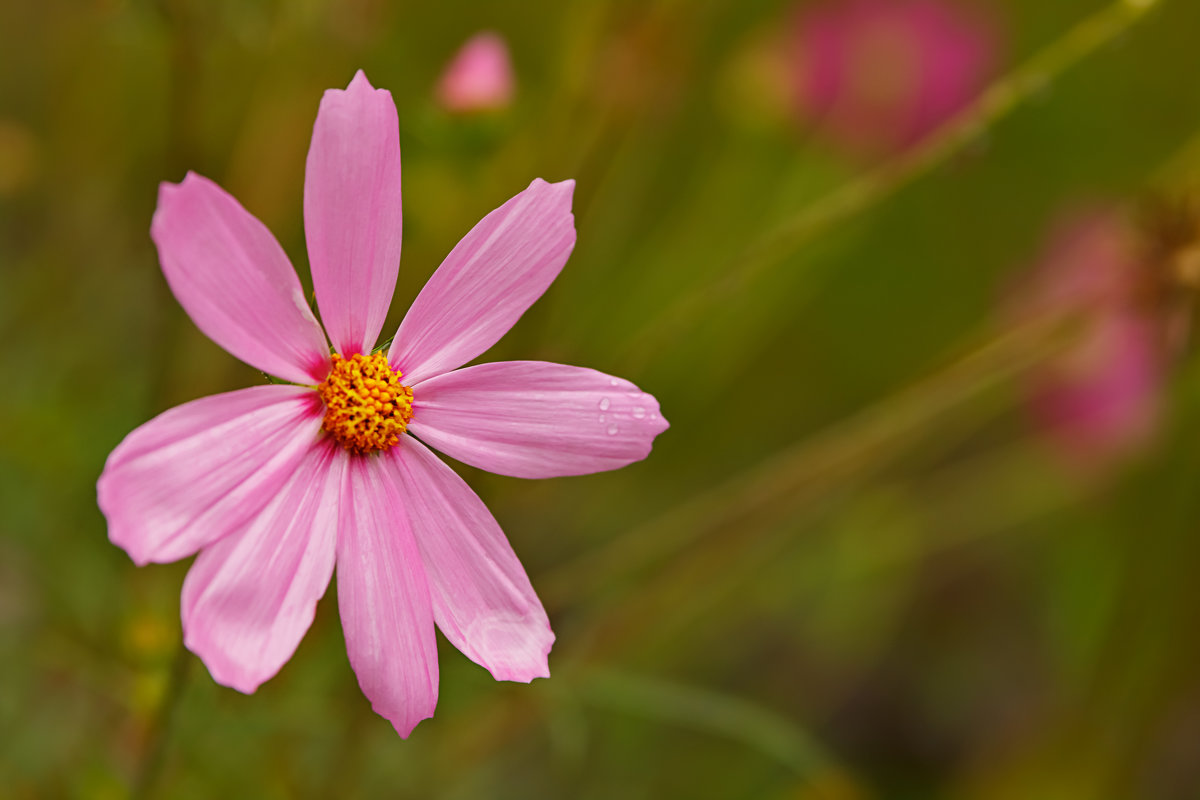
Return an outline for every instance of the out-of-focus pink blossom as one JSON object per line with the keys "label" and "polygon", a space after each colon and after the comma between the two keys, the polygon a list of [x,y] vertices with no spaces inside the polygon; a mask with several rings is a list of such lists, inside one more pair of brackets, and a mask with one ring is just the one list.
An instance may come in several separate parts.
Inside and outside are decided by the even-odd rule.
{"label": "out-of-focus pink blossom", "polygon": [[443,72],[436,89],[436,97],[441,106],[450,112],[465,113],[503,109],[511,103],[515,90],[515,82],[508,48],[502,36],[492,32],[482,32],[469,39],[460,49]]}
{"label": "out-of-focus pink blossom", "polygon": [[1065,314],[1074,317],[1071,342],[1062,354],[1031,374],[1029,388],[1030,409],[1040,431],[1073,465],[1087,469],[1098,469],[1145,446],[1156,430],[1161,410],[1161,389],[1164,379],[1164,360],[1161,333],[1140,296],[1140,262],[1129,226],[1118,212],[1104,208],[1071,216],[1057,226],[1024,292],[1024,308],[1034,314]]}
{"label": "out-of-focus pink blossom", "polygon": [[953,0],[828,0],[803,8],[795,23],[792,68],[795,79],[795,100],[801,114],[818,125],[825,135],[859,154],[879,154],[906,148],[939,126],[976,96],[992,68],[999,37],[996,27],[989,19]]}

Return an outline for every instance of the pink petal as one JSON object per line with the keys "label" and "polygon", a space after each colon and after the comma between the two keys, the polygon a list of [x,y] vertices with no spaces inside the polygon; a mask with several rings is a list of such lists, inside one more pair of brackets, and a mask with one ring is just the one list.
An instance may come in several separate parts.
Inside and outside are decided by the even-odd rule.
{"label": "pink petal", "polygon": [[382,459],[403,496],[412,528],[430,581],[434,617],[443,634],[464,654],[489,670],[496,679],[528,682],[535,677],[549,677],[547,657],[555,638],[541,604],[503,532],[482,501],[459,476],[417,440],[407,436]]}
{"label": "pink petal", "polygon": [[1000,36],[999,26],[966,4],[933,0],[838,0],[803,5],[792,39],[793,78],[799,110],[839,143],[866,154],[906,148],[941,125],[979,93],[991,69]]}
{"label": "pink petal", "polygon": [[512,101],[515,83],[508,48],[504,38],[493,32],[484,32],[475,35],[462,46],[445,70],[437,85],[436,96],[442,107],[451,112],[470,112],[504,108]]}
{"label": "pink petal", "polygon": [[98,483],[98,504],[108,520],[110,541],[124,549],[137,564],[174,561],[239,530],[285,486],[296,465],[317,438],[322,416],[320,398],[310,388],[278,385],[255,387],[205,398],[171,409],[134,430],[111,452]]}
{"label": "pink petal", "polygon": [[183,587],[182,612],[185,645],[203,660],[216,682],[250,694],[289,660],[314,618],[316,605],[330,582],[334,565],[338,509],[345,459],[328,439],[309,449],[295,470],[270,501],[244,529],[204,549],[189,571]]}
{"label": "pink petal", "polygon": [[526,478],[538,478],[582,474],[619,468],[649,455],[654,438],[668,427],[655,398],[629,382],[590,369],[536,361],[487,363],[440,375],[413,386],[414,415],[408,431],[455,459],[492,472]]}
{"label": "pink petal", "polygon": [[1128,217],[1118,208],[1102,204],[1070,210],[1056,222],[1040,257],[1026,277],[1015,285],[1002,310],[1016,324],[1037,317],[1060,317],[1072,321],[1069,345],[1027,375],[1027,400],[1040,433],[1065,461],[1065,465],[1083,478],[1101,474],[1150,445],[1161,424],[1165,395],[1166,363],[1161,321],[1146,314],[1144,273],[1147,264]]}
{"label": "pink petal", "polygon": [[347,473],[342,492],[337,552],[338,599],[349,659],[360,685],[376,712],[390,721],[401,736],[406,738],[418,722],[431,716],[436,705],[438,684],[437,653],[429,588],[399,488],[380,457],[347,457]]}
{"label": "pink petal", "polygon": [[201,331],[234,356],[267,373],[298,383],[312,383],[321,381],[328,372],[328,348],[324,336],[306,300],[300,284],[284,252],[268,229],[214,182],[189,172],[181,184],[162,183],[151,229],[164,274],[173,294]]}
{"label": "pink petal", "polygon": [[454,248],[420,293],[401,324],[389,354],[390,364],[404,373],[408,385],[456,368],[483,353],[506,333],[530,305],[540,297],[558,275],[575,243],[574,218],[570,211],[574,180],[551,184],[536,178],[528,188],[482,219]]}
{"label": "pink petal", "polygon": [[1154,325],[1131,312],[1098,313],[1079,327],[1077,340],[1058,359],[1031,374],[1030,407],[1046,436],[1067,458],[1084,469],[1110,464],[1145,447],[1152,439],[1161,421],[1163,373],[1159,333]]}
{"label": "pink petal", "polygon": [[394,291],[401,250],[402,211],[401,202],[401,168],[397,113],[390,92],[373,88],[360,69],[346,90],[326,90],[320,105],[307,158],[304,194],[304,217],[308,250],[316,295],[324,324],[336,348],[344,355],[370,351],[378,337]]}

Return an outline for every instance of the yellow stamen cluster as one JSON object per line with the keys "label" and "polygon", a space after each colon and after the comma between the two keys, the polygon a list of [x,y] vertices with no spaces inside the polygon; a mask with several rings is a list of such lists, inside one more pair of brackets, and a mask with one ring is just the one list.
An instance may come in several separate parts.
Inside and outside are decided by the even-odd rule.
{"label": "yellow stamen cluster", "polygon": [[317,387],[327,409],[322,427],[349,451],[362,454],[385,450],[397,444],[412,417],[412,390],[400,383],[401,374],[391,368],[384,356],[356,354],[346,359],[336,353],[331,356],[332,368],[327,378]]}

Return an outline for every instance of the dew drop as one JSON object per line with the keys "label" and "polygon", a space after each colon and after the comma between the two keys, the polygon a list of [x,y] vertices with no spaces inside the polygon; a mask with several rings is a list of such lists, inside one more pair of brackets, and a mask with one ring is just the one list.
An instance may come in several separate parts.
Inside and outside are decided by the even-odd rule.
{"label": "dew drop", "polygon": [[621,384],[620,380],[616,378],[611,378],[609,383],[613,386],[620,386]]}
{"label": "dew drop", "polygon": [[602,414],[600,414],[598,420],[600,423],[604,423],[606,420],[606,415]]}
{"label": "dew drop", "polygon": [[603,397],[599,402],[599,408],[603,411],[608,410],[610,406],[610,399],[607,397]]}
{"label": "dew drop", "polygon": [[608,426],[607,430],[607,434],[611,436],[617,435],[619,431],[619,427],[615,424],[613,424]]}
{"label": "dew drop", "polygon": [[632,414],[634,418],[638,419],[642,419],[645,417],[646,413],[644,408],[639,406],[634,408]]}

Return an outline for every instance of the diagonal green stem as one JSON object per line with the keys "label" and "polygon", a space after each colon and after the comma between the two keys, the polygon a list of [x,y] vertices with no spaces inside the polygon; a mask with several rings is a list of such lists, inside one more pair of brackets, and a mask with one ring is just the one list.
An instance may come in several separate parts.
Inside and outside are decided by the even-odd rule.
{"label": "diagonal green stem", "polygon": [[167,686],[147,736],[147,743],[140,758],[131,795],[136,800],[145,800],[151,797],[162,771],[174,716],[185,689],[191,661],[191,654],[181,641],[171,667]]}
{"label": "diagonal green stem", "polygon": [[693,288],[632,336],[625,360],[642,361],[680,333],[691,321],[701,318],[707,310],[754,281],[819,233],[874,206],[981,140],[989,129],[1082,60],[1132,27],[1162,0],[1118,0],[1086,18],[982,93],[972,105],[920,144],[826,195],[748,246],[720,279]]}
{"label": "diagonal green stem", "polygon": [[708,689],[614,669],[596,668],[587,672],[579,683],[585,701],[604,708],[615,709],[665,723],[710,733],[739,741],[749,748],[772,758],[808,783],[830,774],[846,775],[830,754],[806,731],[786,716],[738,697]]}
{"label": "diagonal green stem", "polygon": [[1053,316],[1032,321],[1023,327],[993,337],[941,372],[905,390],[884,399],[821,434],[800,441],[763,460],[758,466],[702,491],[675,508],[616,539],[607,546],[558,568],[540,580],[539,594],[551,605],[561,604],[646,568],[666,555],[687,548],[754,510],[769,507],[783,497],[796,503],[879,467],[935,425],[945,425],[948,414],[967,400],[1026,371],[1060,349],[1073,321]]}

